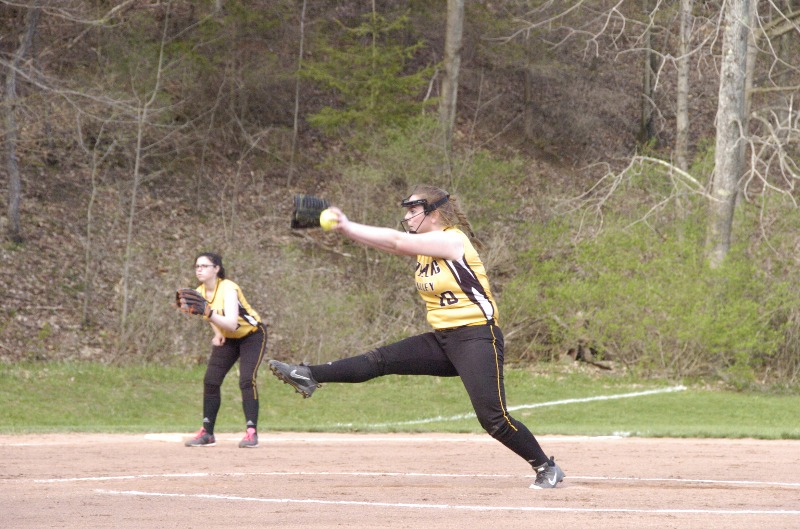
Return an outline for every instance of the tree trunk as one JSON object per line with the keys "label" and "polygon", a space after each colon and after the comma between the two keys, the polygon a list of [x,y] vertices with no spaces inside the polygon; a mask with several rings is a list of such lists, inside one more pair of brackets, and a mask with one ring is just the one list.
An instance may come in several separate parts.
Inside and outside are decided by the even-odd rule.
{"label": "tree trunk", "polygon": [[453,131],[455,120],[459,72],[460,66],[464,16],[464,0],[447,0],[447,23],[444,54],[444,76],[442,84],[439,111],[445,149],[448,158],[451,151]]}
{"label": "tree trunk", "polygon": [[722,264],[730,248],[733,220],[740,176],[743,162],[741,144],[744,139],[745,84],[750,8],[750,0],[728,0],[723,14],[724,22],[718,108],[716,119],[716,138],[715,167],[713,176],[705,245],[706,256],[710,266],[715,269]]}
{"label": "tree trunk", "polygon": [[8,191],[8,219],[9,223],[7,236],[10,241],[20,244],[23,240],[21,230],[20,210],[21,198],[21,181],[17,153],[17,145],[18,131],[15,112],[17,103],[16,80],[16,73],[19,66],[31,47],[36,31],[41,10],[38,6],[28,10],[26,31],[8,69],[5,86],[4,107],[6,109],[5,122],[6,150],[6,167],[9,180]]}
{"label": "tree trunk", "polygon": [[[751,109],[751,104],[754,82],[755,66],[758,54],[759,38],[754,27],[752,31],[748,31],[746,60],[745,83],[745,94],[744,109],[745,123],[749,122],[749,118]],[[757,15],[757,3],[753,2],[749,9],[750,20],[755,22]]]}
{"label": "tree trunk", "polygon": [[[649,23],[644,35],[644,45],[645,57],[644,55],[641,107],[640,127],[639,138],[641,143],[645,143],[654,137],[653,126],[653,108],[655,77],[655,69],[653,64],[656,59],[652,51],[652,33]],[[650,0],[643,0],[643,10],[646,17],[651,17]]]}
{"label": "tree trunk", "polygon": [[688,105],[689,83],[689,55],[691,35],[693,0],[681,0],[680,11],[680,31],[679,56],[677,64],[676,136],[675,152],[676,166],[683,171],[688,171],[689,120]]}
{"label": "tree trunk", "polygon": [[293,127],[290,157],[287,179],[287,187],[291,187],[292,179],[295,167],[295,159],[299,134],[299,113],[300,91],[300,71],[302,70],[303,64],[305,37],[305,18],[307,1],[303,0],[301,9],[299,25],[299,31],[298,62],[295,85],[293,123]]}
{"label": "tree trunk", "polygon": [[523,121],[524,131],[526,139],[530,140],[534,138],[534,128],[536,124],[535,118],[536,116],[536,106],[534,102],[534,96],[535,90],[533,69],[536,58],[535,48],[533,44],[533,40],[529,35],[525,42],[525,50],[526,56],[524,72],[523,100]]}

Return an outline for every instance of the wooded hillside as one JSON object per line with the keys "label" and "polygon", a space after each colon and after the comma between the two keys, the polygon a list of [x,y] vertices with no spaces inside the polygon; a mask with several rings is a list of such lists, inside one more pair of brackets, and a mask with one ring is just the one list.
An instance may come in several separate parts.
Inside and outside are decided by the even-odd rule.
{"label": "wooded hillside", "polygon": [[798,10],[789,2],[605,2],[320,1],[290,0],[0,1],[4,149],[0,197],[7,207],[0,221],[6,304],[0,311],[0,357],[3,361],[81,359],[109,362],[204,362],[212,335],[205,324],[173,310],[174,289],[195,284],[192,266],[198,252],[222,253],[229,276],[242,285],[250,302],[270,324],[270,357],[318,361],[356,353],[428,327],[405,260],[369,251],[321,231],[288,228],[294,193],[323,196],[359,221],[396,228],[403,213],[397,204],[417,182],[434,183],[459,196],[486,247],[483,253],[498,297],[509,362],[553,361],[586,349],[620,370],[658,376],[715,376],[742,388],[758,382],[796,383],[800,372],[798,288],[798,95],[800,91]]}

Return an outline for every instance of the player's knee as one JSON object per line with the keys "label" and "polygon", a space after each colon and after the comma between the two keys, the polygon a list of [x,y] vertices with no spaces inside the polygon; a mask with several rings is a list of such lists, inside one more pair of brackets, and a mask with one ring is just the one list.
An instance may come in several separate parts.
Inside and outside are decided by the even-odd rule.
{"label": "player's knee", "polygon": [[205,374],[203,382],[205,387],[214,386],[221,387],[225,377],[226,373],[219,370],[213,370],[209,369]]}
{"label": "player's knee", "polygon": [[204,382],[204,396],[209,397],[219,397],[221,394],[221,385],[212,383]]}
{"label": "player's knee", "polygon": [[501,415],[486,415],[478,417],[480,424],[487,433],[495,439],[502,440],[508,436],[513,434],[514,431],[509,422]]}
{"label": "player's knee", "polygon": [[374,349],[364,354],[369,363],[370,367],[374,372],[375,376],[382,376],[386,374],[385,372],[386,364],[385,359],[383,355],[379,349]]}

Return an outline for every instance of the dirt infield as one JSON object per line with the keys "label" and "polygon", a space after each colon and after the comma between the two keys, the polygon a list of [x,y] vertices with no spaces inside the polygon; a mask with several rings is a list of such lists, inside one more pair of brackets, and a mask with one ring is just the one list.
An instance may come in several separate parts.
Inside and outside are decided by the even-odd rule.
{"label": "dirt infield", "polygon": [[552,526],[562,528],[665,528],[800,527],[800,442],[782,441],[556,437],[540,437],[540,441],[567,473],[567,478],[556,490],[529,490],[534,473],[522,461],[486,435],[382,435],[279,433],[262,433],[258,449],[238,449],[239,434],[220,434],[213,448],[184,448],[181,435],[66,435],[0,436],[0,521],[7,528],[217,528],[276,527],[487,528],[508,529]]}

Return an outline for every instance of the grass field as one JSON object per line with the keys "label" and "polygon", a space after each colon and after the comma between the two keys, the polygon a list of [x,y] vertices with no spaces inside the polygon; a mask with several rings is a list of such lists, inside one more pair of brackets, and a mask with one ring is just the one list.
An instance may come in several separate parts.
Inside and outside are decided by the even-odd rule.
{"label": "grass field", "polygon": [[[702,437],[780,439],[800,439],[800,396],[790,392],[738,392],[673,381],[646,381],[582,370],[555,368],[544,372],[516,369],[506,369],[506,387],[509,409],[537,435],[614,435],[652,437]],[[200,426],[203,366],[186,368],[154,366],[119,367],[90,363],[0,364],[0,433],[63,432],[192,432]],[[361,384],[335,384],[323,386],[311,399],[304,399],[273,377],[263,365],[259,381],[261,409],[259,431],[398,432],[432,432],[473,433],[481,432],[459,380],[428,377],[388,377]],[[223,404],[216,428],[227,432],[244,429],[236,372],[232,370],[223,387]]]}

